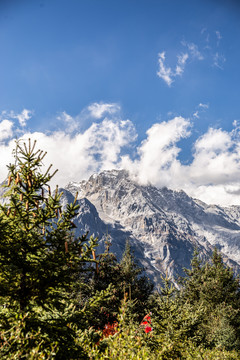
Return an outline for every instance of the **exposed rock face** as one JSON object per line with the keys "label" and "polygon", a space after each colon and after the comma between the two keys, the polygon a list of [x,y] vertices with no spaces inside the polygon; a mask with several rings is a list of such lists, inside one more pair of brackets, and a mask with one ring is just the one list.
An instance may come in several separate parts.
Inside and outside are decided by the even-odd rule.
{"label": "exposed rock face", "polygon": [[[111,170],[102,172],[98,175],[93,175],[86,181],[70,183],[63,191],[62,204],[74,202],[75,195],[78,191],[79,212],[74,222],[77,226],[76,235],[82,235],[88,231],[89,235],[98,236],[100,244],[98,250],[100,252],[104,251],[104,243],[107,238],[113,243],[111,249],[120,259],[125,247],[126,239],[130,241],[136,257],[145,268],[150,277],[157,283],[160,279],[160,275],[167,273],[173,280],[179,275],[184,275],[183,267],[189,268],[194,248],[198,248],[203,259],[209,257],[215,245],[222,252],[224,259],[236,272],[240,273],[240,206],[223,207],[206,204],[190,197],[184,191],[175,191],[165,188],[158,188],[151,186],[142,186],[132,180],[126,171]],[[2,198],[5,188],[0,188],[0,200],[3,204],[6,200]]]}
{"label": "exposed rock face", "polygon": [[190,197],[184,191],[173,191],[166,188],[159,189],[152,186],[142,186],[131,180],[127,172],[123,170],[102,171],[99,175],[90,176],[89,180],[76,183],[71,183],[66,187],[65,196],[74,196],[77,191],[80,204],[79,213],[76,220],[79,233],[84,233],[87,229],[92,234],[99,237],[101,246],[107,235],[113,243],[112,249],[120,258],[126,239],[130,239],[136,255],[141,263],[145,266],[147,271],[155,280],[159,282],[160,274],[167,272],[173,278],[183,274],[182,267],[189,267],[194,248],[198,248],[203,257],[209,257],[214,245],[218,247],[223,254],[226,262],[238,272],[240,268],[240,206],[231,206],[227,208],[206,204]]}

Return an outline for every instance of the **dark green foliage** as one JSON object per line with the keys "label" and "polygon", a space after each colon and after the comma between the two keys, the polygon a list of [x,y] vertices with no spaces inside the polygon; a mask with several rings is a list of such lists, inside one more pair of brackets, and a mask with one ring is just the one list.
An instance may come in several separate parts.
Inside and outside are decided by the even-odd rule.
{"label": "dark green foliage", "polygon": [[128,294],[130,300],[137,299],[142,306],[146,306],[146,302],[153,290],[153,284],[143,273],[143,269],[135,262],[134,255],[131,249],[129,241],[127,241],[123,255],[120,263],[124,289]]}
{"label": "dark green foliage", "polygon": [[189,304],[182,304],[178,296],[178,292],[171,283],[167,277],[162,279],[163,281],[163,286],[160,291],[154,294],[151,298],[149,306],[152,314],[153,335],[149,341],[151,348],[156,351],[157,349],[161,348],[161,354],[163,359],[176,358],[181,358],[182,351],[185,343],[188,343],[189,339],[195,346],[201,343],[202,338],[201,337],[200,327],[203,317],[203,309],[201,306],[195,307]]}
{"label": "dark green foliage", "polygon": [[206,344],[211,347],[218,346],[228,349],[235,349],[240,347],[240,338],[239,334],[240,324],[240,296],[239,279],[234,277],[233,271],[223,263],[222,257],[215,248],[212,256],[211,261],[204,264],[200,261],[197,253],[195,253],[192,262],[192,268],[189,270],[185,270],[187,277],[181,280],[183,287],[181,293],[181,299],[183,303],[188,303],[195,307],[201,305],[204,309],[204,317],[201,328],[203,338]]}
{"label": "dark green foliage", "polygon": [[[9,175],[6,196],[6,204],[0,207],[0,312],[0,331],[7,331],[15,326],[16,314],[24,319],[23,333],[40,333],[46,349],[56,343],[59,350],[56,358],[67,359],[67,354],[71,352],[71,358],[77,358],[82,351],[75,344],[75,329],[69,327],[70,324],[80,320],[84,320],[84,316],[76,306],[75,296],[78,289],[78,279],[85,270],[85,265],[93,261],[91,255],[97,241],[93,239],[87,240],[86,235],[75,240],[72,230],[74,226],[72,220],[78,208],[76,202],[67,205],[65,210],[61,210],[60,195],[57,189],[52,193],[48,183],[54,174],[49,174],[51,165],[45,173],[41,173],[42,161],[45,155],[42,151],[35,151],[35,142],[32,147],[29,139],[29,145],[17,143],[15,154],[15,165],[9,165]],[[30,346],[34,346],[34,336]]]}
{"label": "dark green foliage", "polygon": [[[168,278],[163,278],[163,285],[158,292],[153,293],[153,285],[143,274],[143,269],[136,263],[128,241],[120,263],[109,250],[109,243],[106,244],[106,251],[96,257],[95,252],[97,240],[92,238],[88,240],[86,235],[79,238],[74,237],[74,225],[73,220],[78,208],[75,201],[62,210],[58,190],[52,191],[48,184],[54,174],[41,171],[44,154],[40,151],[36,151],[29,141],[29,145],[17,143],[14,165],[10,165],[5,204],[0,206],[0,359],[56,360],[77,359],[187,359],[240,359],[240,298],[239,279],[234,276],[232,270],[223,263],[222,256],[215,250],[210,261],[203,263],[195,251],[190,269],[185,269],[186,277],[180,280],[179,289],[175,288]],[[102,330],[107,323],[113,324],[114,320],[118,322],[115,335],[104,338]],[[140,322],[147,313],[151,315],[153,331],[146,334]]]}
{"label": "dark green foliage", "polygon": [[[107,243],[105,252],[99,256],[99,271],[95,273],[91,281],[92,290],[89,296],[92,296],[96,291],[105,290],[112,283],[112,300],[104,311],[100,311],[97,320],[97,325],[101,328],[108,322],[116,321],[118,312],[122,299],[127,297],[132,303],[132,313],[137,315],[138,322],[145,314],[145,310],[149,296],[153,290],[153,283],[147,279],[147,278],[143,273],[143,269],[136,263],[128,241],[126,243],[126,247],[120,262],[118,262],[115,255],[109,251],[109,243]],[[96,320],[92,325],[96,326]]]}
{"label": "dark green foliage", "polygon": [[215,249],[212,255],[211,262],[201,263],[197,252],[195,252],[191,265],[193,267],[189,270],[185,269],[186,277],[182,281],[184,292],[184,296],[190,303],[199,302],[203,302],[207,305],[211,306],[223,303],[237,307],[240,305],[239,284],[239,279],[234,277],[233,271],[228,267],[224,265],[222,257],[219,252]]}

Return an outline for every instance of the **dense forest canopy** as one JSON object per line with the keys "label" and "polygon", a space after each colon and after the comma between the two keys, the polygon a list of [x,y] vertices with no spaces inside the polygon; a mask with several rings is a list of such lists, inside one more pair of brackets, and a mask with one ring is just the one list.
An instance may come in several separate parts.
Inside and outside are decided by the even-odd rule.
{"label": "dense forest canopy", "polygon": [[88,238],[88,234],[77,238],[74,234],[74,219],[78,209],[75,201],[62,209],[61,193],[48,185],[55,172],[51,173],[51,166],[43,172],[44,151],[36,150],[36,142],[25,143],[20,141],[16,142],[15,163],[8,166],[9,174],[6,189],[6,201],[0,208],[0,355],[1,359],[156,359],[238,359],[240,355],[240,298],[239,279],[234,276],[232,270],[224,264],[221,255],[215,250],[210,261],[202,263],[196,250],[190,268],[185,270],[185,277],[178,280],[179,289],[175,288],[167,277],[163,277],[159,292],[154,289],[153,285],[135,259],[128,241],[121,260],[117,261],[107,240],[103,254],[96,255],[97,238]]}

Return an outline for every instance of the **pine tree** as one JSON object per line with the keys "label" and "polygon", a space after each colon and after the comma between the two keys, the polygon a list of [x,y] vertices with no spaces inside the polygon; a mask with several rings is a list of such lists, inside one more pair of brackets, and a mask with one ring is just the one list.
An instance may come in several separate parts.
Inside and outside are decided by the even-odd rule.
{"label": "pine tree", "polygon": [[120,262],[122,278],[123,279],[124,291],[128,293],[129,299],[137,300],[140,306],[138,310],[134,309],[141,312],[139,314],[140,317],[142,315],[142,311],[139,309],[143,310],[144,306],[145,306],[148,299],[153,290],[154,285],[147,277],[147,276],[143,274],[143,268],[137,264],[129,242],[127,239],[125,246],[125,250],[123,254]]}
{"label": "pine tree", "polygon": [[97,240],[92,238],[88,243],[86,235],[75,240],[73,232],[74,227],[73,218],[76,214],[77,209],[76,198],[73,204],[69,204],[63,210],[60,201],[61,196],[57,188],[52,193],[49,182],[57,171],[50,173],[51,165],[45,172],[41,172],[46,153],[35,149],[36,141],[32,146],[30,138],[28,144],[16,142],[15,163],[8,166],[9,172],[8,181],[6,185],[6,204],[0,206],[0,310],[0,331],[6,331],[11,328],[15,318],[25,318],[24,333],[40,331],[45,340],[45,346],[50,346],[55,342],[60,349],[56,358],[65,359],[69,350],[73,359],[75,352],[79,355],[80,350],[74,345],[75,331],[69,324],[77,323],[84,328],[83,313],[76,306],[74,298],[78,288],[78,279],[85,270],[86,265],[95,261],[91,256]]}
{"label": "pine tree", "polygon": [[215,249],[209,262],[202,263],[197,253],[195,253],[190,271],[185,269],[186,278],[182,280],[181,298],[183,303],[189,303],[195,307],[201,306],[204,307],[204,319],[202,323],[202,332],[206,346],[220,346],[229,349],[240,347],[240,338],[239,334],[240,324],[240,292],[239,279],[235,277],[232,269],[225,265],[221,254]]}
{"label": "pine tree", "polygon": [[182,287],[184,289],[185,299],[192,304],[196,303],[195,302],[200,300],[201,292],[201,290],[203,286],[203,281],[202,277],[203,273],[203,265],[202,261],[199,256],[199,253],[197,249],[195,249],[192,260],[191,261],[191,268],[189,269],[185,268],[183,269],[187,277],[183,277],[179,278],[179,283]]}
{"label": "pine tree", "polygon": [[181,359],[181,354],[188,341],[191,340],[198,344],[202,340],[201,335],[199,332],[199,327],[201,323],[203,312],[201,306],[197,307],[194,307],[188,303],[183,304],[178,297],[178,291],[173,285],[167,276],[162,278],[162,285],[157,293],[156,291],[151,298],[150,303],[150,307],[152,315],[152,319],[153,331],[151,340],[153,349],[161,348],[160,353],[163,359]]}
{"label": "pine tree", "polygon": [[146,315],[145,310],[148,299],[153,290],[153,284],[143,273],[143,269],[137,264],[128,241],[126,243],[125,250],[119,263],[115,255],[111,252],[109,250],[111,243],[107,240],[106,245],[105,252],[99,256],[98,271],[94,273],[94,275],[91,280],[89,278],[89,284],[91,284],[91,291],[89,291],[89,297],[93,296],[96,291],[106,290],[111,283],[112,287],[112,302],[110,302],[104,311],[105,313],[99,311],[99,316],[92,325],[98,324],[101,329],[108,322],[112,323],[117,320],[117,314],[122,300],[127,298],[133,304],[128,304],[138,321],[141,321],[143,316]]}
{"label": "pine tree", "polygon": [[195,252],[191,265],[191,269],[189,270],[185,269],[186,277],[182,279],[183,291],[183,297],[192,303],[197,302],[203,302],[211,306],[215,306],[222,303],[228,304],[235,307],[238,307],[240,303],[240,292],[239,279],[235,277],[231,268],[225,265],[221,254],[215,249],[209,262],[202,263],[197,252]]}

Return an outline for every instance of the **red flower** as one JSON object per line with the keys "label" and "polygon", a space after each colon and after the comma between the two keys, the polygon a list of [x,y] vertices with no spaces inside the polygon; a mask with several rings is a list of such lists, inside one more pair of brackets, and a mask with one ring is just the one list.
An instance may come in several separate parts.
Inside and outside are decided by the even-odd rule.
{"label": "red flower", "polygon": [[151,317],[148,313],[143,319],[140,325],[140,326],[144,328],[145,333],[148,333],[152,331],[153,330],[151,326]]}
{"label": "red flower", "polygon": [[150,326],[146,326],[144,330],[146,334],[147,333],[148,333],[152,331],[152,328]]}

